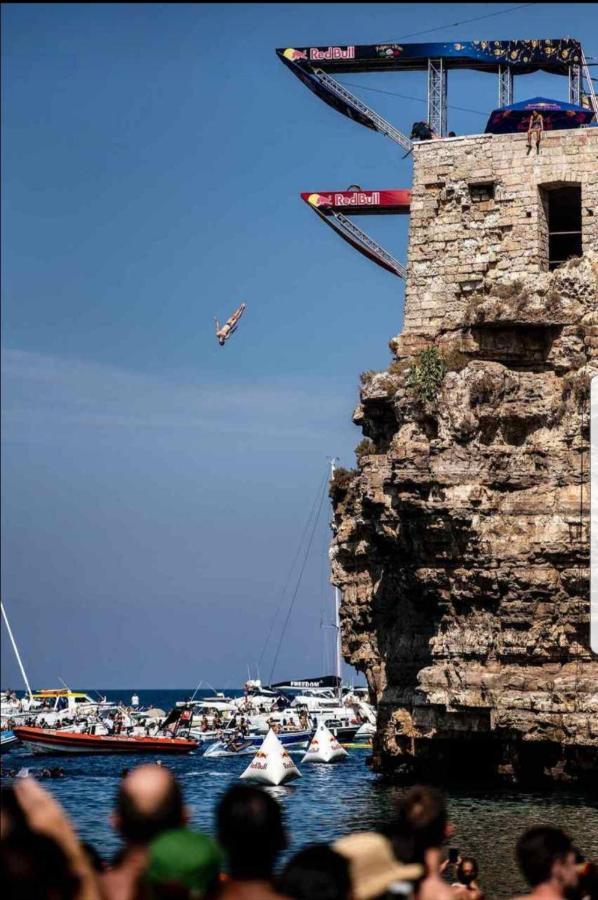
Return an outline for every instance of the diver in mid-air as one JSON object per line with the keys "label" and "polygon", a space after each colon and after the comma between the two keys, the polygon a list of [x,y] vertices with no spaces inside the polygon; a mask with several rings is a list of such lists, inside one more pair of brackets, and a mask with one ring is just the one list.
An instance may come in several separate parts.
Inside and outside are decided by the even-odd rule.
{"label": "diver in mid-air", "polygon": [[216,336],[220,346],[223,346],[237,328],[240,319],[246,307],[246,303],[242,303],[229,318],[223,326],[221,326],[217,318],[215,318],[216,328]]}

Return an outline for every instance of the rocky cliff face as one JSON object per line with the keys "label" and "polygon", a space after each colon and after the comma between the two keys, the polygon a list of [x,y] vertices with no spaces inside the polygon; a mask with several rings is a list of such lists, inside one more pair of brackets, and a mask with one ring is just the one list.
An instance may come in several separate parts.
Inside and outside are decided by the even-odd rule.
{"label": "rocky cliff face", "polygon": [[[477,267],[475,282],[464,266],[462,277],[470,286],[465,292],[457,274],[447,313],[417,317],[418,292],[432,297],[423,275],[407,296],[406,329],[390,343],[395,357],[387,371],[362,375],[361,401],[353,416],[366,438],[358,448],[358,469],[338,472],[331,488],[334,510],[332,555],[333,580],[342,590],[341,619],[345,659],[365,673],[380,710],[372,763],[378,771],[430,778],[470,774],[473,766],[486,777],[529,783],[545,780],[589,779],[598,762],[598,663],[589,648],[589,380],[598,370],[598,255],[586,241],[583,255],[549,272],[539,259],[519,266],[516,275],[495,265]],[[487,227],[500,234],[501,211],[492,206],[479,221],[478,239]],[[459,183],[435,175],[437,198],[459,195]],[[415,271],[419,253],[418,222],[412,223],[409,271]],[[415,167],[414,200],[430,178],[428,167]],[[431,257],[430,282],[448,265],[447,253]],[[420,367],[420,383],[413,377],[427,347],[430,366]],[[469,209],[456,211],[463,228],[470,228]],[[436,234],[442,234],[442,217],[436,209]],[[452,236],[460,249],[464,236]]]}

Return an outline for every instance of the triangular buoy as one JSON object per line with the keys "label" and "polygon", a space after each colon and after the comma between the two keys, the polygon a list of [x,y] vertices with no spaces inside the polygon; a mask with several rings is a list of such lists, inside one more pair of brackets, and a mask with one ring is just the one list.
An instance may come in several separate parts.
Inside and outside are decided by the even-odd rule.
{"label": "triangular buoy", "polygon": [[269,785],[277,786],[301,775],[290,756],[278,738],[275,732],[271,729],[248,767],[239,778]]}
{"label": "triangular buoy", "polygon": [[346,758],[348,755],[347,751],[340,745],[337,739],[332,733],[324,724],[320,724],[317,729],[315,734],[302,761],[308,763],[317,763],[315,762],[327,763],[339,761]]}

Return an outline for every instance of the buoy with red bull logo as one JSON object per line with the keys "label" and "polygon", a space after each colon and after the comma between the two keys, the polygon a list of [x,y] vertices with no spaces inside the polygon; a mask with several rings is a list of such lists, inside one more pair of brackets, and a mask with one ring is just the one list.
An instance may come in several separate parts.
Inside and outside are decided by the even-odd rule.
{"label": "buoy with red bull logo", "polygon": [[284,747],[273,730],[271,729],[250,764],[241,775],[242,779],[272,786],[277,786],[293,779],[302,776]]}
{"label": "buoy with red bull logo", "polygon": [[329,763],[341,761],[348,756],[348,752],[340,745],[337,739],[332,733],[324,724],[320,724],[317,729],[315,734],[302,761],[305,763]]}

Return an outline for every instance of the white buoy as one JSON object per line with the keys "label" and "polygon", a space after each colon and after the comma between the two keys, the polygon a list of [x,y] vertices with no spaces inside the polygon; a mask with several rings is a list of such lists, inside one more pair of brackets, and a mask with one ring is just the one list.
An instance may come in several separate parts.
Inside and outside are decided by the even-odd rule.
{"label": "white buoy", "polygon": [[271,729],[250,764],[239,778],[273,786],[277,786],[297,777],[302,776],[288,753],[278,738],[275,732]]}
{"label": "white buoy", "polygon": [[347,751],[340,745],[337,739],[324,724],[320,724],[317,729],[315,734],[302,761],[305,763],[329,763],[339,761],[346,758],[348,755]]}

